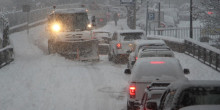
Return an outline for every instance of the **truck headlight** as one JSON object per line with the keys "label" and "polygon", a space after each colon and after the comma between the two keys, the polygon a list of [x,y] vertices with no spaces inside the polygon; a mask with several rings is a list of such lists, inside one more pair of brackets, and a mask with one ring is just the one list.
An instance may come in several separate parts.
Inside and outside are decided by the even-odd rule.
{"label": "truck headlight", "polygon": [[91,29],[93,27],[91,26],[93,25],[89,24],[86,26]]}
{"label": "truck headlight", "polygon": [[57,23],[56,23],[52,25],[52,30],[56,32],[59,32],[61,30],[61,26]]}

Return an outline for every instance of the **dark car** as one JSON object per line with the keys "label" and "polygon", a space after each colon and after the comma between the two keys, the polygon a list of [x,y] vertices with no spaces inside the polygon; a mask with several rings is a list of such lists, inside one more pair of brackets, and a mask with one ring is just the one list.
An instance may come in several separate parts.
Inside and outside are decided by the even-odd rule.
{"label": "dark car", "polygon": [[151,102],[147,104],[148,106],[147,108],[154,110],[178,110],[182,108],[188,107],[191,108],[190,106],[205,105],[207,106],[212,105],[220,105],[220,81],[203,81],[197,80],[199,81],[183,81],[185,82],[180,81],[172,83],[164,93],[162,97],[161,98],[159,108],[156,107],[158,106],[155,106],[157,102]]}
{"label": "dark car", "polygon": [[167,87],[170,83],[161,82],[163,83],[158,82],[160,83],[153,83],[146,88],[142,98],[140,108],[137,109],[142,110],[147,110],[147,102],[151,101],[155,101],[158,102],[157,105],[159,104],[160,99],[164,92],[167,88]]}

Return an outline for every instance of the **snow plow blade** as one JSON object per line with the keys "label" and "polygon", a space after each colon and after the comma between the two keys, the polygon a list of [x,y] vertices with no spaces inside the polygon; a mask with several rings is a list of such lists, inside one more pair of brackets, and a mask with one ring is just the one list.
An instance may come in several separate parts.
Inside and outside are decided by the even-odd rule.
{"label": "snow plow blade", "polygon": [[88,40],[82,39],[82,40],[71,42],[61,42],[57,43],[57,53],[58,53],[66,57],[67,58],[76,60],[85,61],[97,61],[99,60],[98,45],[98,41],[96,40]]}

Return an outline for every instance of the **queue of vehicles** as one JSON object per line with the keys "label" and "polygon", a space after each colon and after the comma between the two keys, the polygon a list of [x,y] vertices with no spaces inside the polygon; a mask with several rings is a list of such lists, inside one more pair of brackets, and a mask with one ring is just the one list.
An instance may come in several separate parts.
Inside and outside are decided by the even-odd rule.
{"label": "queue of vehicles", "polygon": [[[218,110],[220,106],[220,81],[190,81],[184,76],[190,73],[189,69],[183,69],[178,59],[174,55],[173,51],[168,47],[164,41],[160,40],[148,40],[144,39],[144,32],[140,30],[126,30],[114,32],[112,36],[110,32],[104,31],[92,31],[92,26],[85,9],[63,9],[61,10],[56,10],[48,16],[47,29],[49,35],[48,46],[48,51],[50,54],[55,53],[59,53],[67,57],[80,60],[99,60],[99,53],[108,54],[109,61],[113,61],[115,63],[119,63],[122,61],[127,61],[128,69],[125,69],[125,74],[131,74],[128,87],[127,88],[127,110],[186,110],[210,108],[213,110]],[[8,39],[8,27],[6,19],[3,19],[3,16],[0,16],[0,24],[2,24],[0,28],[0,41],[1,45],[0,54],[0,61],[1,65],[13,60],[13,50]]]}
{"label": "queue of vehicles", "polygon": [[[116,31],[113,35],[109,45],[110,50],[108,55],[109,61],[113,61],[114,63],[118,63],[127,58],[128,68],[129,69],[125,69],[125,74],[131,74],[129,82],[129,86],[127,88],[127,110],[202,110],[205,108],[211,108],[215,110],[219,109],[220,105],[220,85],[219,81],[190,81],[185,75],[190,73],[189,69],[183,69],[181,65],[179,60],[175,57],[174,52],[168,47],[164,41],[160,40],[144,40],[141,33],[139,38],[134,33],[138,34],[138,32],[130,31],[129,33],[127,30],[125,34],[120,31]],[[126,35],[131,35],[128,41],[126,41]],[[185,90],[188,93],[184,93]]]}

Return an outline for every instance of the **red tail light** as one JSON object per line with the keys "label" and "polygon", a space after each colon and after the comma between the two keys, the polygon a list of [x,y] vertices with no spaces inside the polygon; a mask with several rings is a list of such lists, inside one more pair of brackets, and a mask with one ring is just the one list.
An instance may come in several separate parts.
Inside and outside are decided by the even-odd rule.
{"label": "red tail light", "polygon": [[130,94],[130,98],[135,98],[136,88],[135,86],[130,86],[129,88]]}
{"label": "red tail light", "polygon": [[119,43],[117,43],[116,47],[118,48],[116,49],[121,49],[121,44]]}
{"label": "red tail light", "polygon": [[98,20],[101,22],[103,22],[103,19]]}
{"label": "red tail light", "polygon": [[139,59],[137,58],[139,57],[135,57],[135,60]]}
{"label": "red tail light", "polygon": [[152,61],[149,63],[154,64],[164,64],[166,62],[160,61]]}

